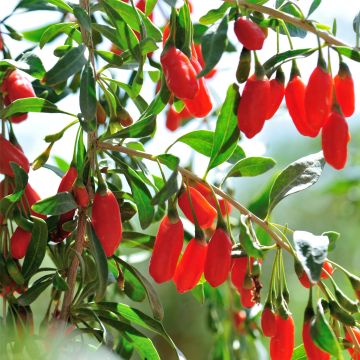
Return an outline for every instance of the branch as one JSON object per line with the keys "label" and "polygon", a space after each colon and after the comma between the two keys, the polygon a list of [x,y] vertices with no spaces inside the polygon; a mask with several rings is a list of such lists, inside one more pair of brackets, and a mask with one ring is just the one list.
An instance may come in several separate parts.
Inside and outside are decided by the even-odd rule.
{"label": "branch", "polygon": [[[207,185],[211,186],[215,193],[227,201],[242,214],[247,216],[253,221],[267,232],[271,236],[278,246],[292,253],[290,246],[285,242],[282,239],[269,225],[267,222],[261,219],[249,210],[243,205],[217,187],[213,185],[205,183],[204,180],[199,177],[190,171],[184,168],[179,166],[178,171],[185,177],[199,183],[203,183]],[[155,156],[141,151],[134,150],[120,145],[114,145],[109,143],[97,141],[97,148],[107,150],[116,151],[127,154],[131,156],[140,157],[152,161],[162,161]]]}
{"label": "branch", "polygon": [[312,23],[311,21],[304,19],[300,19],[295,17],[291,15],[275,9],[253,3],[250,3],[245,0],[222,0],[226,2],[233,4],[237,3],[241,7],[263,13],[275,18],[284,20],[284,21],[304,30],[312,33],[318,36],[326,42],[327,44],[337,46],[345,46],[350,48],[354,48],[353,47],[343,42],[337,38],[325,31],[317,29]]}

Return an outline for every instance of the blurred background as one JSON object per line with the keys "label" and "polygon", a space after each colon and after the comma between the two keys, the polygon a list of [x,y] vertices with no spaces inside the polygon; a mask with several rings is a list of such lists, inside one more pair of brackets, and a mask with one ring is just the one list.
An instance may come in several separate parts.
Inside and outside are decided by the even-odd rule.
{"label": "blurred background", "polygon": [[[360,93],[360,64],[345,58],[351,69],[357,89],[357,105],[355,115],[348,119],[352,138],[349,148],[349,159],[346,168],[339,173],[326,165],[320,181],[309,189],[286,199],[275,209],[272,220],[276,223],[286,224],[293,230],[305,230],[318,234],[330,230],[341,232],[341,237],[328,257],[356,274],[360,274],[359,218],[360,212],[360,154],[357,150],[360,138],[359,125]],[[267,156],[275,159],[277,164],[273,171],[255,178],[228,179],[226,186],[234,192],[234,197],[242,203],[249,205],[260,195],[277,172],[296,159],[321,150],[321,140],[302,137],[296,130],[287,112],[282,108],[265,126],[262,132],[252,140],[243,139],[240,143],[248,156]],[[208,326],[209,306],[200,304],[191,294],[180,295],[176,293],[174,285],[170,283],[160,286],[154,285],[159,292],[165,309],[165,327],[177,345],[188,359],[200,360],[209,358],[209,350],[214,345],[213,336]],[[47,148],[43,136],[60,131],[70,120],[65,114],[29,114],[29,120],[13,127],[30,161]],[[344,0],[340,2],[324,1],[311,17],[331,27],[335,17],[337,21],[337,37],[349,44],[355,45],[355,34],[353,30],[353,19],[360,9],[359,1]],[[208,83],[214,102],[219,105],[224,99],[228,86],[235,81],[235,74],[241,47],[234,36],[231,22],[228,33],[230,41],[237,47],[237,52],[225,53],[217,67],[217,73]],[[147,144],[147,151],[153,154],[161,154],[175,140],[183,134],[196,129],[215,129],[216,116],[204,120],[194,119],[173,134],[165,128],[164,112],[158,116],[157,133],[153,140]],[[290,307],[297,325],[296,344],[301,343],[301,328],[308,291],[301,287],[293,270],[293,263],[285,256],[288,283],[290,290]],[[59,21],[59,15],[52,12],[34,12],[27,14],[14,13],[8,23],[20,32],[27,31]],[[43,198],[56,192],[60,178],[49,170],[43,168],[30,173],[30,182]],[[55,144],[50,163],[57,164],[63,160],[68,163],[71,159],[76,128],[68,130],[63,139]],[[195,172],[202,177],[208,161],[200,155],[194,155],[185,145],[177,144],[172,148],[172,153],[180,156],[182,165],[186,166],[191,160]],[[51,52],[65,40],[61,38],[36,51],[43,61],[46,69],[50,69],[57,59]],[[217,0],[193,1],[193,18],[195,22],[210,9],[219,7],[222,2]],[[275,33],[270,30],[263,50],[258,54],[261,61],[265,61],[274,54],[276,39]],[[317,61],[317,54],[298,61],[303,79],[307,80]],[[73,113],[79,113],[78,97],[74,94],[61,101],[58,106]],[[162,27],[166,22],[164,15],[169,13],[169,8],[162,0],[155,10],[155,23]],[[16,42],[5,37],[14,58],[25,48],[33,46],[31,42]],[[294,38],[294,48],[316,47],[316,36],[309,34],[304,39]],[[141,94],[147,101],[153,97],[155,85],[148,77]],[[12,12],[17,1],[0,1],[1,18]],[[208,180],[215,183],[222,178],[226,165],[211,171]],[[147,255],[139,257],[135,266],[147,275]],[[263,268],[263,280],[264,284],[271,269],[272,258],[266,258]],[[155,339],[161,348],[163,359],[172,359],[172,355],[160,340]],[[296,1],[306,15],[312,0]],[[287,39],[281,35],[280,52],[288,49]],[[332,68],[335,75],[338,67],[338,57],[332,54]],[[135,120],[138,116],[137,109],[129,104],[128,110]],[[128,79],[129,73],[125,70],[115,72],[119,78]],[[34,310],[42,314],[44,310],[43,304],[38,302]],[[348,286],[341,274],[335,273],[335,278]],[[100,46],[107,51],[110,47],[110,43],[104,41]],[[290,70],[289,66],[283,66],[288,80]],[[266,285],[262,293],[264,301],[267,292]],[[158,59],[160,50],[153,55]],[[272,6],[275,1],[269,1],[267,5]],[[146,232],[154,233],[155,227]],[[125,297],[118,301],[127,301]]]}

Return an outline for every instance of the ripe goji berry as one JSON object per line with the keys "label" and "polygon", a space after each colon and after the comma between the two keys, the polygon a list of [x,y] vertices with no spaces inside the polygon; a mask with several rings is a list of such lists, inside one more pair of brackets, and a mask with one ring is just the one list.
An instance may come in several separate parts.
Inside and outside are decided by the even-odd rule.
{"label": "ripe goji berry", "polygon": [[[195,117],[202,118],[209,114],[212,109],[212,102],[203,78],[199,78],[198,81],[199,89],[194,98],[190,99],[184,99],[185,106],[191,114]],[[197,74],[199,74],[202,70],[201,66],[195,57],[191,57],[191,63]]]}
{"label": "ripe goji berry", "polygon": [[293,319],[291,315],[288,315],[287,319],[285,319],[279,315],[276,319],[275,335],[270,339],[270,356],[272,360],[291,360],[294,348],[294,331],[295,331]]}
{"label": "ripe goji berry", "polygon": [[235,257],[237,258],[233,258],[232,264],[231,275],[231,281],[233,285],[237,288],[239,292],[243,287],[245,276],[247,272],[248,261],[248,257]]}
{"label": "ripe goji berry", "polygon": [[[352,347],[351,347],[347,349],[352,359],[359,360],[360,360],[360,353],[355,349]],[[360,331],[357,327],[353,327],[351,328],[356,338],[358,343],[360,343]],[[353,346],[353,340],[349,332],[347,330],[345,333],[345,339],[348,340]]]}
{"label": "ripe goji berry", "polygon": [[291,117],[296,128],[301,135],[313,137],[318,134],[310,128],[308,124],[306,119],[305,102],[305,97],[306,87],[299,74],[297,68],[292,74],[290,80],[287,85],[285,91],[285,99],[288,110]]}
{"label": "ripe goji berry", "polygon": [[256,305],[256,302],[254,296],[255,287],[249,289],[245,288],[242,288],[240,291],[240,299],[242,306],[247,308],[251,308]]}
{"label": "ripe goji berry", "polygon": [[308,125],[314,132],[317,135],[327,120],[331,110],[333,85],[332,77],[327,70],[325,64],[319,64],[314,70],[311,75],[305,92],[305,104],[306,120]]}
{"label": "ripe goji berry", "polygon": [[177,263],[183,246],[184,234],[183,224],[179,218],[174,222],[166,215],[161,222],[157,233],[154,246],[149,265],[149,272],[153,279],[158,283],[162,283],[171,279],[174,275]]}
{"label": "ripe goji berry", "polygon": [[276,319],[277,315],[272,311],[271,306],[265,306],[261,316],[261,326],[264,336],[269,337],[271,337],[275,336],[276,330]]}
{"label": "ripe goji berry", "polygon": [[255,23],[247,19],[240,17],[235,21],[234,26],[234,31],[240,43],[246,48],[250,50],[258,50],[262,49],[265,39],[265,35],[261,28]]}
{"label": "ripe goji berry", "polygon": [[186,190],[179,196],[178,201],[179,206],[184,214],[190,221],[194,223],[194,220],[189,199],[188,191],[189,192],[192,203],[193,208],[198,221],[200,227],[204,229],[209,228],[213,223],[217,215],[217,213],[213,206],[211,206],[204,196],[200,195],[202,194],[194,188],[189,185],[188,190]]}
{"label": "ripe goji berry", "polygon": [[88,206],[89,202],[89,195],[85,186],[80,182],[76,182],[73,187],[73,191],[74,197],[77,203],[81,208],[85,208]]}
{"label": "ripe goji berry", "polygon": [[266,118],[266,120],[271,119],[275,114],[279,108],[281,104],[284,97],[285,91],[284,83],[285,81],[285,77],[283,72],[280,67],[277,71],[275,79],[270,80],[270,92],[269,103]]}
{"label": "ripe goji berry", "polygon": [[[27,119],[28,118],[28,114],[27,113],[23,113],[23,114],[11,116],[10,119],[11,122],[14,123],[19,123]],[[6,95],[4,98],[4,105],[6,106],[10,105],[11,102],[8,96]]]}
{"label": "ripe goji berry", "polygon": [[313,342],[310,330],[311,328],[311,318],[304,322],[302,333],[302,337],[304,346],[308,360],[329,360],[330,358],[330,354],[321,350],[318,346]]}
{"label": "ripe goji berry", "polygon": [[333,110],[330,114],[322,130],[322,147],[324,155],[325,161],[333,167],[338,170],[342,169],[345,165],[347,160],[347,146],[350,140],[350,135],[347,122],[343,116],[337,110]]}
{"label": "ripe goji berry", "polygon": [[120,209],[115,196],[111,190],[107,189],[106,190],[98,189],[95,195],[92,210],[92,224],[96,234],[104,250],[105,255],[108,257],[113,255],[118,247],[122,239],[122,226]]}
{"label": "ripe goji berry", "polygon": [[183,120],[191,118],[192,116],[189,112],[185,106],[182,111],[180,113],[176,112],[175,108],[172,106],[170,106],[168,112],[167,110],[166,119],[166,126],[170,131],[174,131],[178,129],[179,128],[182,121]]}
{"label": "ripe goji berry", "polygon": [[231,257],[232,243],[230,238],[226,231],[221,228],[217,228],[214,233],[209,242],[208,247],[207,255],[205,264],[204,273],[205,278],[211,286],[216,287],[220,285],[225,282],[229,274],[232,262]]}
{"label": "ripe goji berry", "polygon": [[40,218],[45,219],[47,218],[47,216],[42,214],[37,213],[31,209],[32,205],[39,201],[41,199],[37,192],[33,189],[29,183],[28,183],[25,188],[25,189],[22,201],[23,205],[26,210],[27,206],[27,204],[30,208],[30,212],[31,214]]}
{"label": "ripe goji berry", "polygon": [[10,165],[11,162],[15,162],[21,167],[22,167],[24,171],[28,173],[30,168],[29,162],[24,153],[16,146],[6,139],[0,134],[0,154],[1,152],[0,161],[0,173],[13,177],[14,175],[13,171]]}
{"label": "ripe goji berry", "polygon": [[67,171],[62,178],[58,188],[58,193],[63,192],[70,192],[72,189],[74,183],[78,175],[78,173],[76,167],[71,165]]}
{"label": "ripe goji berry", "polygon": [[340,62],[340,65],[338,73],[334,79],[334,85],[335,89],[336,99],[345,117],[349,117],[354,113],[355,109],[355,95],[354,82],[349,68],[344,62]]}
{"label": "ripe goji berry", "polygon": [[160,58],[161,63],[168,88],[174,95],[180,99],[193,99],[199,90],[199,85],[196,77],[197,75],[196,71],[187,56],[173,45],[171,45],[167,48],[165,48]]}
{"label": "ripe goji berry", "polygon": [[329,261],[325,260],[325,262],[323,263],[321,275],[321,279],[326,279],[333,274],[334,270],[333,267]]}
{"label": "ripe goji berry", "polygon": [[261,131],[264,125],[268,110],[270,95],[270,84],[266,76],[258,76],[254,74],[247,80],[238,107],[237,115],[238,119],[238,128],[244,133],[247,138],[252,138]]}
{"label": "ripe goji berry", "polygon": [[207,249],[208,247],[206,242],[192,238],[186,247],[186,248],[177,267],[174,275],[173,280],[179,293],[183,293],[192,289],[196,286],[202,275],[203,274],[206,257]]}
{"label": "ripe goji berry", "polygon": [[19,227],[17,227],[17,228],[12,235],[11,239],[10,240],[10,248],[11,256],[15,259],[22,259],[26,254],[29,245],[31,240],[32,234],[31,232],[26,231]]}

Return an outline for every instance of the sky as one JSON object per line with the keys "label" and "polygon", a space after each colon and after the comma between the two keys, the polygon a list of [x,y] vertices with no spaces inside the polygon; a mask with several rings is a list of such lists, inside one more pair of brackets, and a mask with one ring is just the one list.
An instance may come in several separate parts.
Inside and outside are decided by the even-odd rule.
{"label": "sky", "polygon": [[[46,148],[46,143],[42,139],[48,134],[56,133],[72,120],[68,116],[61,114],[37,114],[30,114],[27,121],[14,126],[15,131],[26,153],[31,161]],[[360,10],[360,3],[356,0],[342,0],[341,4],[337,1],[324,1],[311,17],[316,19],[320,22],[331,26],[333,19],[337,18],[338,37],[349,44],[355,44],[355,35],[352,29],[352,19]],[[244,140],[241,144],[248,155],[266,155],[274,136],[282,136],[299,137],[286,111],[280,111],[276,117],[268,121],[262,133],[251,140]],[[217,75],[208,83],[214,102],[219,105],[224,98],[228,87],[235,79],[235,73],[241,46],[237,41],[233,33],[231,22],[228,33],[230,41],[237,47],[237,53],[225,54],[218,65]],[[195,119],[189,125],[175,133],[171,133],[165,129],[163,116],[158,117],[158,132],[154,141],[152,141],[146,149],[153,154],[160,154],[177,138],[185,133],[199,128],[202,124],[202,119]],[[58,21],[58,16],[50,12],[35,12],[28,14],[14,15],[8,24],[20,31],[31,30]],[[45,168],[30,172],[30,184],[44,197],[49,196],[56,192],[60,179],[50,171]],[[70,162],[73,150],[72,146],[76,128],[74,127],[55,145],[52,152]],[[220,6],[223,1],[215,0],[209,0],[205,1],[193,0],[194,13],[192,17],[196,20],[210,9]],[[57,59],[51,52],[60,42],[56,42],[45,46],[43,50],[36,50],[43,61],[46,69],[50,69]],[[274,54],[274,49],[276,45],[275,33],[270,31],[263,50],[259,54],[260,61],[264,61]],[[303,77],[306,81],[316,64],[318,56],[314,55],[298,62]],[[78,98],[74,96],[65,99],[58,104],[59,108],[75,113],[79,113]],[[294,47],[305,47],[316,46],[316,37],[310,34],[304,39],[294,39]],[[1,1],[0,8],[2,17],[11,12],[17,1]],[[153,97],[154,86],[151,81],[147,80],[141,93],[148,101]],[[347,60],[354,76],[355,84],[360,84],[360,64]],[[175,155],[180,153],[182,161],[190,157],[190,150],[180,145],[175,145],[174,150]],[[313,1],[308,0],[297,1],[305,14]],[[9,41],[9,47],[14,49],[15,56],[23,49],[16,41]],[[165,23],[160,11],[156,11],[155,22],[161,26]],[[197,170],[201,176],[205,170],[206,162],[199,160]],[[287,51],[288,47],[285,37],[281,37],[281,51]],[[351,128],[355,127],[358,115],[358,110],[356,115],[348,120]],[[128,108],[134,119],[139,115],[133,105]],[[126,78],[129,74],[124,70],[116,72],[120,78]],[[333,71],[337,71],[337,56],[333,56]],[[290,71],[289,67],[284,67],[287,79]],[[162,7],[167,12],[167,6],[162,0]],[[108,50],[109,44],[104,43],[103,48]],[[359,95],[356,109],[360,108]],[[215,121],[211,121],[211,128],[215,127]],[[274,1],[270,1],[267,5],[273,5]]]}

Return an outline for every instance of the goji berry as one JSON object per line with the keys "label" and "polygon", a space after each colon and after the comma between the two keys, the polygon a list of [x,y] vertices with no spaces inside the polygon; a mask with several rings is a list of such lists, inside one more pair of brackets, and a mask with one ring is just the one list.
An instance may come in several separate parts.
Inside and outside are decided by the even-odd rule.
{"label": "goji berry", "polygon": [[252,138],[261,131],[264,125],[268,110],[270,95],[270,84],[268,79],[264,76],[258,77],[255,73],[247,80],[238,107],[237,115],[238,119],[238,128],[245,134],[247,138]]}
{"label": "goji berry", "polygon": [[280,67],[277,71],[275,79],[270,80],[270,92],[269,103],[266,118],[267,120],[272,118],[275,114],[279,108],[281,104],[284,97],[285,92],[285,88],[284,85],[285,79],[283,71],[282,71]]}
{"label": "goji berry", "polygon": [[202,274],[203,274],[206,257],[207,249],[207,243],[204,241],[200,241],[195,238],[191,239],[186,248],[177,267],[174,275],[173,280],[179,293],[183,293],[192,289],[196,286],[200,279]]}
{"label": "goji berry", "polygon": [[237,257],[233,259],[232,263],[233,261],[231,272],[231,281],[233,285],[237,288],[239,292],[243,287],[245,276],[247,272],[248,260],[249,262],[248,257]]}
{"label": "goji berry", "polygon": [[326,261],[323,263],[321,275],[321,279],[326,279],[333,274],[334,270],[332,265],[331,264],[328,260],[324,260]]}
{"label": "goji berry", "polygon": [[325,161],[333,167],[338,170],[342,169],[345,165],[347,160],[347,146],[350,140],[350,135],[347,122],[343,116],[336,109],[331,112],[322,130],[322,147],[324,155]]}
{"label": "goji berry", "polygon": [[189,191],[190,196],[192,203],[193,208],[198,221],[200,227],[205,229],[210,227],[213,223],[216,217],[217,213],[213,206],[201,195],[201,193],[194,188],[189,185],[188,190],[186,190],[179,196],[178,201],[179,206],[184,214],[190,221],[194,223],[194,220],[189,199],[188,192]]}
{"label": "goji berry", "polygon": [[81,208],[85,208],[88,206],[89,202],[89,195],[85,186],[80,182],[76,182],[73,187],[73,191],[74,197],[77,203]]}
{"label": "goji berry", "polygon": [[109,189],[103,190],[101,189],[96,192],[92,208],[92,224],[96,234],[104,250],[105,255],[108,257],[113,255],[118,247],[122,239],[122,226],[120,209],[115,196]]}
{"label": "goji berry", "polygon": [[245,288],[242,288],[240,292],[240,299],[242,306],[247,308],[251,308],[256,305],[256,302],[254,298],[254,292],[255,288],[254,287],[249,289]]}
{"label": "goji berry", "polygon": [[343,62],[341,61],[338,74],[334,77],[334,85],[335,89],[336,99],[345,117],[349,117],[354,113],[355,109],[355,95],[354,82],[350,71],[348,66]]}
{"label": "goji berry", "polygon": [[305,93],[305,104],[306,120],[308,125],[314,132],[317,135],[327,120],[331,110],[333,85],[332,77],[327,70],[325,64],[320,64],[315,68],[310,77]]}
{"label": "goji berry", "polygon": [[229,274],[231,266],[231,257],[232,243],[230,238],[226,231],[221,228],[217,228],[214,233],[209,242],[208,247],[207,255],[205,264],[204,273],[205,278],[211,286],[216,287],[220,285],[225,282]]}
{"label": "goji berry", "polygon": [[22,167],[24,171],[28,173],[30,168],[29,162],[27,158],[23,152],[17,147],[10,142],[1,135],[0,136],[0,154],[1,152],[0,161],[0,173],[13,177],[14,175],[13,171],[10,165],[11,162],[15,162],[21,167]]}
{"label": "goji berry", "polygon": [[246,48],[250,50],[258,50],[262,49],[265,39],[265,35],[261,28],[255,23],[247,19],[240,17],[235,21],[234,26],[234,31],[240,43]]}
{"label": "goji berry", "polygon": [[22,259],[26,254],[29,245],[31,240],[32,234],[31,232],[26,231],[19,227],[17,227],[17,228],[12,235],[11,239],[10,240],[10,248],[11,256],[15,259]]}
{"label": "goji berry", "polygon": [[311,328],[311,319],[309,319],[304,322],[302,333],[302,337],[304,346],[308,360],[329,360],[331,356],[327,353],[323,351],[313,342],[310,330]]}
{"label": "goji berry", "polygon": [[264,336],[268,337],[272,337],[275,336],[276,330],[276,316],[277,316],[272,310],[270,306],[265,306],[261,316],[261,326]]}
{"label": "goji berry", "polygon": [[78,175],[78,173],[76,167],[71,165],[67,171],[62,178],[58,188],[58,193],[63,192],[70,192],[72,189],[74,183]]}
{"label": "goji berry", "polygon": [[275,334],[270,340],[270,355],[272,360],[291,360],[294,348],[294,331],[295,331],[293,318],[290,314],[286,319],[280,316],[276,316],[276,327]]}
{"label": "goji berry", "polygon": [[174,95],[180,99],[193,99],[199,90],[199,85],[196,77],[197,75],[196,71],[187,56],[173,45],[171,45],[167,48],[165,48],[160,58],[161,63],[169,90],[174,93]]}
{"label": "goji berry", "polygon": [[171,279],[174,275],[177,263],[183,246],[184,234],[183,224],[179,218],[174,222],[166,215],[161,222],[157,233],[153,250],[150,261],[149,272],[153,279],[158,283],[162,283]]}

